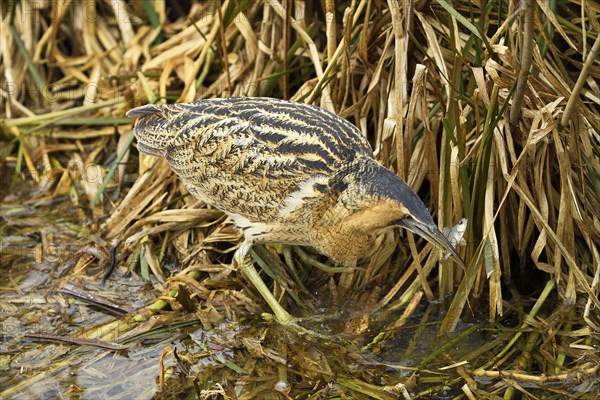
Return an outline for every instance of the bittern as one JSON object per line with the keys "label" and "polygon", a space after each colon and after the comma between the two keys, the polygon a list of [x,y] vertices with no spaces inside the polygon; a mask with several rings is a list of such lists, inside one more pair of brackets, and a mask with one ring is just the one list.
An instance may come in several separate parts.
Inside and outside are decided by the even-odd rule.
{"label": "bittern", "polygon": [[362,132],[348,121],[319,107],[302,103],[269,98],[233,97],[166,105],[150,104],[132,109],[126,115],[138,118],[134,127],[138,151],[165,159],[191,194],[229,215],[237,227],[243,232],[244,240],[234,257],[242,271],[264,298],[281,324],[294,324],[295,320],[277,301],[253,266],[249,252],[252,246],[259,243],[277,243],[311,246],[340,266],[355,267],[359,260],[372,254],[376,237],[381,231],[399,226],[408,229],[450,254],[464,267],[463,260],[438,228],[423,202],[403,180],[375,160],[369,144]]}

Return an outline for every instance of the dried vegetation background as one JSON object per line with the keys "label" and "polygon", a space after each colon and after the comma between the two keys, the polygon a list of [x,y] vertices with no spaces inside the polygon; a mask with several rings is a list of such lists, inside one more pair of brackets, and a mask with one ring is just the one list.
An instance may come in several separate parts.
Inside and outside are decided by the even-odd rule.
{"label": "dried vegetation background", "polygon": [[[593,398],[598,392],[600,242],[600,88],[600,6],[594,1],[387,1],[220,0],[204,1],[3,1],[0,29],[0,138],[2,273],[4,345],[0,398],[35,392],[90,397],[106,393],[197,397],[204,398],[322,397],[387,398],[404,397],[425,398],[442,393],[471,398],[530,398],[535,393]],[[465,216],[469,221],[461,251],[469,266],[466,272],[439,257],[438,253],[406,232],[380,238],[380,252],[362,269],[332,275],[325,260],[305,249],[257,248],[254,256],[269,284],[297,316],[325,315],[331,322],[316,325],[332,334],[331,345],[289,336],[274,324],[260,322],[259,313],[267,308],[229,263],[240,236],[221,213],[192,198],[163,162],[138,154],[126,110],[150,102],[179,102],[234,95],[283,97],[319,105],[353,121],[369,138],[380,161],[401,176],[426,201],[441,226],[449,227]],[[35,297],[40,305],[32,308],[34,288],[20,288],[15,275],[43,269],[43,294],[78,289],[106,297],[131,313],[119,318],[94,318],[70,297]],[[163,356],[120,369],[113,364],[89,366],[126,346],[139,355],[141,343]],[[479,332],[484,341],[460,353],[452,352],[465,335],[446,336],[465,329],[463,321],[469,321],[468,333]],[[63,315],[63,325],[43,324],[43,312],[53,300]],[[98,383],[98,369],[109,376],[139,376],[126,388],[113,379],[108,386]],[[68,365],[80,365],[90,387],[61,375]],[[30,332],[56,334],[60,344],[39,345]],[[414,348],[427,332],[434,332],[428,353],[415,354]],[[391,354],[397,336],[412,336],[409,346]],[[440,316],[427,301],[442,300],[444,313]],[[103,273],[116,264],[114,275],[102,286]],[[167,345],[181,339],[176,355]],[[101,356],[90,351],[90,345],[105,349]],[[408,322],[423,322],[413,330],[405,328]],[[77,344],[64,344],[66,336]]]}

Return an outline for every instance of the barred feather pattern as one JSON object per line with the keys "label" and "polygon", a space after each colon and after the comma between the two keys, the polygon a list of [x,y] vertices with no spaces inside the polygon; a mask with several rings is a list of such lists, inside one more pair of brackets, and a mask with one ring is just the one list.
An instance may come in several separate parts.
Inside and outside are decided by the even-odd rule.
{"label": "barred feather pattern", "polygon": [[132,109],[127,115],[139,117],[135,129],[139,150],[149,154],[164,157],[193,194],[228,213],[240,215],[252,222],[269,222],[286,219],[286,214],[299,210],[295,203],[308,200],[328,190],[330,177],[345,164],[359,156],[371,157],[372,151],[365,137],[354,125],[336,115],[315,106],[269,98],[235,98],[203,100],[190,103],[167,105],[148,105]]}
{"label": "barred feather pattern", "polygon": [[418,196],[398,177],[375,161],[368,142],[360,130],[341,117],[315,106],[270,98],[235,97],[169,105],[147,105],[130,110],[127,115],[138,117],[134,129],[139,150],[150,155],[164,157],[192,194],[228,214],[243,232],[247,243],[274,242],[313,246],[339,264],[351,266],[373,249],[377,231],[393,227],[408,214],[437,230],[428,211]]}

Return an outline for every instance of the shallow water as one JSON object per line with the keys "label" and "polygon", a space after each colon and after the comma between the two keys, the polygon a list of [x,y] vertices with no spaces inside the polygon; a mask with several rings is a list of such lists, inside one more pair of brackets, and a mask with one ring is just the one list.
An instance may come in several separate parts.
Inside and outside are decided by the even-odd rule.
{"label": "shallow water", "polygon": [[[333,398],[361,394],[368,398],[394,399],[409,393],[415,398],[451,398],[462,394],[463,377],[472,366],[485,364],[506,344],[507,336],[497,327],[477,321],[459,323],[454,334],[448,337],[438,337],[437,333],[447,305],[429,303],[423,299],[416,311],[399,328],[391,325],[402,316],[403,310],[392,313],[374,309],[363,300],[368,293],[354,293],[333,299],[326,283],[310,297],[315,310],[303,323],[306,327],[331,336],[331,341],[317,340],[295,335],[276,324],[264,321],[258,313],[235,314],[235,303],[244,303],[238,292],[231,289],[230,303],[195,301],[195,312],[187,312],[170,298],[172,307],[153,314],[145,307],[165,293],[165,286],[150,276],[149,280],[142,279],[121,260],[110,279],[102,284],[102,278],[110,263],[110,247],[93,233],[94,227],[64,197],[60,200],[39,198],[20,204],[10,198],[0,206],[0,329],[0,398],[33,399],[179,398],[188,396],[210,398],[245,396],[249,398],[285,398],[281,390],[293,397]],[[577,382],[577,389],[587,394],[599,389],[596,381]],[[498,380],[480,378],[476,382],[482,387],[494,387]],[[225,319],[210,318],[212,305],[218,305]],[[377,345],[369,345],[382,331],[389,334]],[[82,292],[80,298],[67,295],[65,289]],[[215,293],[229,293],[227,285],[215,288]],[[289,308],[296,314],[301,313],[294,303]],[[85,296],[94,296],[95,303],[87,301]],[[545,387],[531,385],[532,390]],[[81,339],[103,339],[86,342]],[[461,363],[466,357],[471,363]]]}
{"label": "shallow water", "polygon": [[[65,199],[61,202],[37,200],[25,205],[10,203],[11,198],[5,200],[0,208],[0,269],[0,325],[2,332],[0,348],[0,398],[58,398],[66,394],[78,396],[79,388],[90,388],[90,398],[104,398],[113,388],[103,393],[102,384],[115,386],[115,366],[122,372],[139,370],[157,366],[156,358],[160,356],[160,349],[149,353],[143,347],[123,353],[65,342],[52,343],[39,337],[33,338],[26,335],[56,335],[67,341],[93,326],[101,326],[116,318],[112,313],[84,301],[61,293],[63,287],[73,287],[127,310],[134,310],[152,301],[158,293],[135,275],[101,284],[99,279],[105,266],[101,258],[93,257],[104,251],[87,234],[87,227],[79,225],[76,213]],[[91,262],[82,270],[75,270],[77,262],[83,254],[89,254]],[[151,380],[143,379],[143,390],[153,392]],[[132,384],[135,380],[127,379],[128,374],[120,374],[123,384]],[[25,386],[19,387],[25,379],[34,377]]]}

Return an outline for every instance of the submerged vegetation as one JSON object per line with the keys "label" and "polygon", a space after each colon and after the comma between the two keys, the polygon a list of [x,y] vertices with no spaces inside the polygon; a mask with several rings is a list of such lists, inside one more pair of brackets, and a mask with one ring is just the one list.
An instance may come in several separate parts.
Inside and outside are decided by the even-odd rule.
{"label": "submerged vegetation", "polygon": [[[0,28],[0,289],[0,398],[368,398],[565,398],[598,398],[599,386],[600,186],[600,4],[592,1],[380,1],[227,0],[191,1],[3,1]],[[293,335],[260,314],[268,308],[230,262],[241,235],[222,214],[192,197],[164,162],[138,153],[126,111],[137,105],[237,95],[279,97],[316,104],[354,122],[368,137],[378,160],[398,174],[424,199],[441,227],[451,227],[464,217],[468,222],[460,250],[468,264],[465,271],[408,232],[393,232],[380,238],[376,255],[360,268],[343,272],[309,249],[258,245],[252,256],[277,297],[308,326],[331,335],[329,344]]]}

